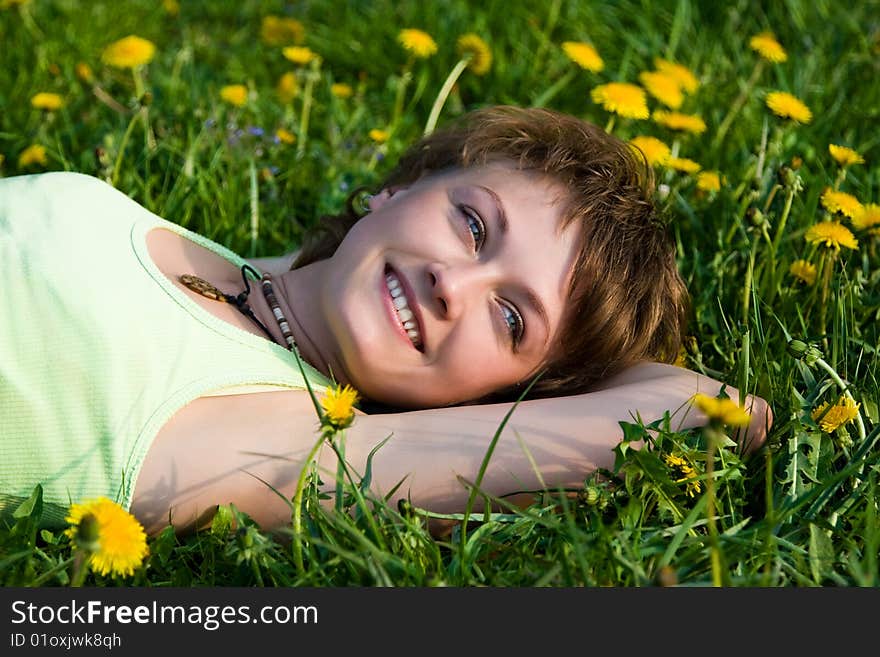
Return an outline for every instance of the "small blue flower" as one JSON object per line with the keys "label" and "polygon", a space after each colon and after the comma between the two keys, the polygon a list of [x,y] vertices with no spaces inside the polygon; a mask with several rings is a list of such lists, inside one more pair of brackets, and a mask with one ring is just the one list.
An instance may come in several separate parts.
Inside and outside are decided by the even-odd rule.
{"label": "small blue flower", "polygon": [[257,126],[248,126],[247,131],[252,135],[258,137],[264,135],[264,130]]}

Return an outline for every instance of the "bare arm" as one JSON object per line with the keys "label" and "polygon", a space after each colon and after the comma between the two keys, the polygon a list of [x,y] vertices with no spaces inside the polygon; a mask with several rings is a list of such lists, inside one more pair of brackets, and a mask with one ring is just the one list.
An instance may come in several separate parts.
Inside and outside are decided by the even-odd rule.
{"label": "bare arm", "polygon": [[[661,418],[669,410],[674,430],[705,425],[706,417],[688,403],[696,391],[715,396],[723,384],[684,368],[648,362],[630,369],[606,383],[601,389],[587,394],[527,401],[518,405],[501,434],[480,488],[491,495],[502,496],[515,491],[581,486],[586,475],[599,467],[610,468],[614,460],[613,449],[623,437],[619,421],[632,421],[638,414],[646,424]],[[475,482],[486,451],[510,404],[497,404],[438,409],[358,418],[349,432],[346,457],[357,467],[365,461],[366,453],[379,438],[393,435],[374,458],[373,471],[377,492],[384,493],[405,476],[406,484],[400,488],[397,497],[411,496],[413,503],[440,512],[462,511],[468,494],[456,477]],[[767,404],[761,399],[748,397],[746,404],[752,411],[752,424],[739,440],[751,452],[764,442],[771,418]],[[736,400],[739,391],[727,386],[727,395]]]}
{"label": "bare arm", "polygon": [[[202,523],[217,505],[232,502],[266,528],[285,526],[290,522],[290,506],[266,487],[270,484],[289,500],[293,496],[299,474],[318,435],[316,415],[306,392],[279,392],[199,399],[172,418],[152,446],[136,486],[133,511],[151,532],[160,531],[170,519],[177,529],[190,529]],[[671,411],[675,428],[699,427],[706,419],[687,403],[694,393],[717,394],[721,383],[688,370],[649,362],[630,369],[611,380],[600,390],[583,395],[527,401],[518,406],[501,434],[480,488],[491,495],[502,496],[518,491],[579,486],[590,471],[613,464],[613,449],[623,436],[618,422],[630,420],[638,413],[647,424]],[[386,437],[392,436],[373,457],[373,493],[382,496],[403,480],[392,501],[409,497],[414,504],[439,512],[462,512],[470,492],[457,479],[474,482],[493,436],[511,404],[467,406],[389,414],[359,415],[346,433],[346,460],[357,473],[363,473],[369,452]],[[751,431],[753,448],[763,441],[770,418],[762,399],[755,401]],[[336,467],[336,456],[326,446],[320,449],[318,464],[325,482],[332,482]],[[728,387],[728,394],[735,399],[738,391]]]}

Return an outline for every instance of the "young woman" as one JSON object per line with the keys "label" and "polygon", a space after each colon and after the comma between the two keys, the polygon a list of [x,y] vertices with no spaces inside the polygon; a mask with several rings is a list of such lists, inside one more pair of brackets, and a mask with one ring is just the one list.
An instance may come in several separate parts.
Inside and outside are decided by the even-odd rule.
{"label": "young woman", "polygon": [[[119,501],[153,533],[170,524],[187,531],[207,521],[218,504],[233,503],[268,529],[290,523],[290,508],[269,486],[290,498],[317,434],[317,417],[298,365],[319,394],[333,381],[351,384],[368,403],[346,433],[346,460],[361,474],[371,450],[387,438],[372,460],[373,491],[383,495],[402,482],[393,496],[439,512],[461,511],[470,491],[460,481],[474,481],[493,434],[518,395],[537,377],[528,399],[517,407],[500,438],[481,486],[491,495],[579,485],[595,467],[609,467],[622,434],[618,423],[639,414],[647,423],[671,410],[682,427],[699,426],[706,419],[687,403],[696,392],[717,395],[722,383],[669,364],[678,352],[687,296],[668,236],[651,203],[649,170],[628,145],[585,122],[547,110],[502,107],[480,110],[414,145],[366,207],[330,219],[296,257],[247,261],[205,238],[158,217],[99,180],[78,174],[55,173],[0,180],[0,267],[6,291],[0,316],[0,510],[10,510],[40,482],[44,488],[46,525],[61,523],[68,503],[103,494]],[[742,446],[751,450],[763,441],[769,423],[766,403],[750,398],[754,418]],[[336,455],[324,447],[317,460],[332,482]]]}

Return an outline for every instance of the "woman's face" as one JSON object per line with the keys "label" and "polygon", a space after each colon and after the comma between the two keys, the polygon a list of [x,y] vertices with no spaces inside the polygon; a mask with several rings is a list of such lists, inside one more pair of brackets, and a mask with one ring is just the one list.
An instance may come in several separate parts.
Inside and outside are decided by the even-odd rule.
{"label": "woman's face", "polygon": [[344,371],[335,373],[338,380],[350,382],[366,398],[405,408],[433,407],[470,401],[517,382],[528,382],[541,366],[558,331],[570,276],[578,251],[578,234],[575,225],[560,231],[562,189],[535,175],[496,164],[478,168],[453,170],[425,178],[404,189],[382,192],[370,201],[371,210],[349,232],[332,258],[323,262],[317,312],[332,340],[333,359]]}

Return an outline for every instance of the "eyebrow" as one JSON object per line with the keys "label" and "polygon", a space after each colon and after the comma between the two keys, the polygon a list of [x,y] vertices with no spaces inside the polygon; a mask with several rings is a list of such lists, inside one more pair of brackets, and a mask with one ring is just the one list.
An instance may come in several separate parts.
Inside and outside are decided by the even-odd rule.
{"label": "eyebrow", "polygon": [[[487,193],[493,201],[497,214],[499,225],[499,230],[503,239],[509,233],[509,223],[502,200],[496,192],[489,187],[478,185],[478,188]],[[533,307],[544,325],[546,335],[548,336],[548,341],[551,334],[549,320],[545,307],[538,296],[531,287],[526,286],[524,291],[529,304]]]}

